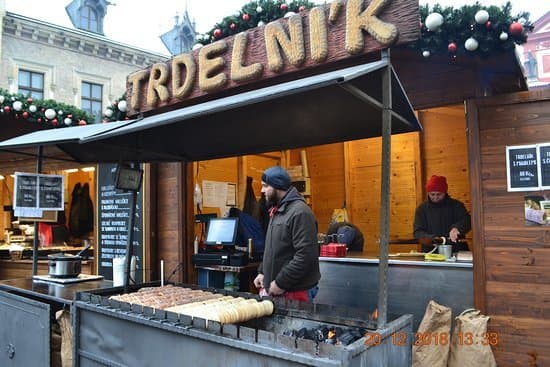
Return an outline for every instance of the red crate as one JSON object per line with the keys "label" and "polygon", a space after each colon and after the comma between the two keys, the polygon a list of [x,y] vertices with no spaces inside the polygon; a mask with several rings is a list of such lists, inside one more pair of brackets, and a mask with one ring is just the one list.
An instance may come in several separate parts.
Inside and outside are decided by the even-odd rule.
{"label": "red crate", "polygon": [[345,244],[328,243],[330,244],[320,246],[320,256],[323,257],[345,257],[346,255],[347,248]]}

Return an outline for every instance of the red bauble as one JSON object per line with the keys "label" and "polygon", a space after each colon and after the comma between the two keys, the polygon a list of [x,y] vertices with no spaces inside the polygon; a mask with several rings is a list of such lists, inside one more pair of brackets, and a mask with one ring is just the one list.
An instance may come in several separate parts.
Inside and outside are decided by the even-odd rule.
{"label": "red bauble", "polygon": [[59,120],[55,119],[51,121],[52,126],[56,127],[58,125],[58,121]]}
{"label": "red bauble", "polygon": [[523,26],[521,23],[517,22],[513,22],[510,26],[509,29],[509,33],[513,35],[520,35],[523,31]]}
{"label": "red bauble", "polygon": [[286,3],[282,3],[280,6],[280,8],[282,11],[286,11],[288,9],[288,5]]}
{"label": "red bauble", "polygon": [[45,108],[41,108],[41,112],[45,112]]}
{"label": "red bauble", "polygon": [[4,109],[5,112],[8,113],[12,110],[11,109],[9,106],[5,106]]}
{"label": "red bauble", "polygon": [[78,124],[78,125],[83,126],[87,124],[85,120],[80,120]]}
{"label": "red bauble", "polygon": [[29,115],[30,114],[26,111],[22,113],[23,118],[28,119]]}
{"label": "red bauble", "polygon": [[455,53],[457,51],[457,47],[456,43],[452,42],[448,44],[448,51],[452,53]]}
{"label": "red bauble", "polygon": [[250,19],[250,15],[246,13],[245,12],[242,16],[242,19],[246,22],[248,22]]}
{"label": "red bauble", "polygon": [[72,114],[68,114],[70,115],[67,115],[67,118],[72,119]]}
{"label": "red bauble", "polygon": [[487,29],[491,29],[492,24],[491,21],[487,21],[485,24]]}
{"label": "red bauble", "polygon": [[230,25],[230,29],[233,30],[237,29],[236,28],[236,24],[235,23],[231,23]]}
{"label": "red bauble", "polygon": [[29,103],[29,104],[33,102],[33,99],[29,97],[28,99],[27,97],[27,103]]}
{"label": "red bauble", "polygon": [[37,121],[38,123],[42,123],[42,118],[38,118]]}
{"label": "red bauble", "polygon": [[303,6],[300,6],[298,10],[300,11],[298,12],[301,12],[305,10],[306,9],[305,6],[301,5]]}
{"label": "red bauble", "polygon": [[215,38],[218,38],[222,36],[222,32],[221,29],[218,28],[214,30],[213,34]]}

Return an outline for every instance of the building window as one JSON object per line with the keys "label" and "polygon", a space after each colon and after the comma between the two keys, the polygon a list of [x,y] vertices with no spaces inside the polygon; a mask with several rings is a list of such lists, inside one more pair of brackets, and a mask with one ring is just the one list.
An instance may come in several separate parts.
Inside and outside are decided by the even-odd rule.
{"label": "building window", "polygon": [[82,82],[81,105],[81,109],[95,116],[95,122],[100,122],[102,114],[102,85],[91,83],[86,82]]}
{"label": "building window", "polygon": [[98,19],[96,11],[92,7],[88,6],[85,6],[80,9],[81,23],[81,28],[92,32],[99,33],[98,23]]}
{"label": "building window", "polygon": [[21,94],[29,96],[34,99],[44,99],[44,74],[30,71],[26,70],[19,70],[18,81],[18,90]]}

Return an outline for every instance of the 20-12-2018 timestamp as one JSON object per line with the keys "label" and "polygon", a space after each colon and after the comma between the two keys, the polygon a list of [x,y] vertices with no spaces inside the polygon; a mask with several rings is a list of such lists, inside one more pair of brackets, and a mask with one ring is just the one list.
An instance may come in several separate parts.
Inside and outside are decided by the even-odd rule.
{"label": "20-12-2018 timestamp", "polygon": [[[447,332],[417,332],[412,335],[412,340],[409,340],[410,337],[408,333],[404,332],[395,332],[391,334],[391,341],[393,345],[401,346],[405,346],[411,343],[416,346],[439,345],[447,345],[451,343],[451,335]],[[498,345],[499,342],[498,333],[494,332],[488,332],[477,335],[471,332],[458,332],[452,336],[457,339],[453,342],[461,346],[487,345],[492,346]],[[381,344],[384,338],[382,334],[375,332],[370,332],[365,335],[365,345],[373,346]]]}

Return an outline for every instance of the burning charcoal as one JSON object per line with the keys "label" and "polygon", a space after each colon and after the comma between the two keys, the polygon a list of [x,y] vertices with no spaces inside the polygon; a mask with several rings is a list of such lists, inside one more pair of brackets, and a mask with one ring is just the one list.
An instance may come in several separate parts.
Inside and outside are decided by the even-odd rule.
{"label": "burning charcoal", "polygon": [[352,343],[355,339],[351,332],[344,332],[338,339],[339,343],[343,344],[344,345],[348,345]]}

